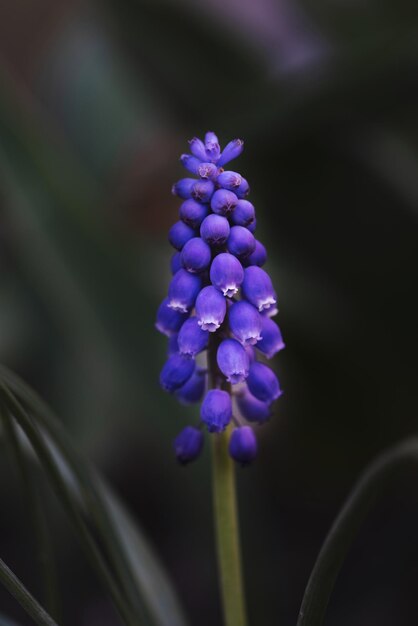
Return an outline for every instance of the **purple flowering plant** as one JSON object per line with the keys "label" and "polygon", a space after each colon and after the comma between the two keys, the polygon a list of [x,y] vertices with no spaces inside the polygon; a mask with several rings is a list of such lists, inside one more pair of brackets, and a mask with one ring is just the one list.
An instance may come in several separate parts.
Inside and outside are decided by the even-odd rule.
{"label": "purple flowering plant", "polygon": [[[281,332],[273,317],[277,314],[277,296],[265,267],[267,255],[264,245],[255,238],[256,220],[254,205],[248,200],[249,184],[239,173],[224,168],[243,151],[243,141],[234,139],[221,151],[217,137],[210,131],[203,141],[194,138],[190,143],[191,154],[182,155],[181,161],[191,175],[175,184],[172,191],[182,199],[178,220],[169,231],[169,240],[175,250],[171,260],[172,277],[167,295],[158,309],[156,326],[168,339],[167,359],[160,374],[161,386],[184,404],[200,404],[200,417],[177,435],[174,442],[175,455],[181,464],[188,464],[200,455],[207,430],[212,446],[213,503],[220,585],[225,626],[248,626],[241,562],[235,482],[235,465],[251,465],[257,453],[256,430],[272,417],[274,403],[282,393],[277,377],[267,362],[284,348]],[[25,510],[34,527],[37,547],[36,559],[43,588],[40,602],[0,557],[0,584],[13,595],[36,625],[57,626],[66,622],[55,573],[54,554],[44,503],[33,472],[35,460],[42,470],[92,566],[117,611],[116,619],[128,626],[187,626],[187,621],[174,590],[155,553],[138,525],[96,470],[72,442],[48,406],[15,374],[0,364],[0,434],[19,471],[24,494]],[[418,461],[418,439],[412,436],[379,455],[364,472],[344,504],[324,542],[307,583],[296,626],[322,626],[332,590],[347,553],[373,503],[402,468]]]}
{"label": "purple flowering plant", "polygon": [[185,426],[174,440],[174,453],[181,464],[186,464],[196,459],[202,451],[206,429],[213,439],[213,483],[215,519],[221,587],[226,626],[244,626],[246,622],[235,493],[233,460],[243,466],[250,464],[258,454],[255,430],[272,416],[274,402],[283,394],[274,371],[265,362],[285,347],[281,332],[273,317],[278,313],[276,293],[269,275],[264,268],[267,258],[266,248],[256,237],[256,210],[248,197],[250,190],[247,180],[238,172],[228,169],[230,162],[242,153],[244,144],[241,139],[233,139],[221,150],[217,136],[212,132],[207,132],[203,141],[197,138],[190,140],[190,154],[183,154],[179,159],[190,175],[174,184],[172,190],[182,201],[179,210],[179,219],[170,229],[168,239],[175,250],[171,260],[172,277],[166,297],[157,311],[156,329],[168,337],[168,356],[159,376],[163,390],[174,394],[181,403],[200,403],[200,418],[197,424]]}
{"label": "purple flowering plant", "polygon": [[172,192],[182,199],[178,220],[169,230],[169,241],[175,249],[171,262],[172,276],[167,295],[158,309],[156,328],[169,338],[168,358],[161,371],[160,382],[164,390],[175,394],[181,403],[201,403],[199,424],[186,426],[174,440],[174,451],[180,463],[185,464],[195,460],[201,452],[204,440],[203,427],[216,437],[227,429],[229,438],[228,447],[230,456],[241,465],[251,464],[257,453],[257,443],[254,429],[268,420],[272,413],[272,405],[282,393],[278,380],[272,369],[264,363],[284,347],[281,331],[272,318],[277,314],[277,297],[269,275],[263,267],[268,259],[264,244],[256,239],[256,210],[248,198],[250,189],[247,181],[240,173],[227,169],[229,163],[242,153],[244,144],[241,139],[231,140],[222,151],[214,132],[207,132],[204,141],[194,137],[190,142],[190,154],[182,154],[180,161],[192,177],[183,178],[173,185]]}

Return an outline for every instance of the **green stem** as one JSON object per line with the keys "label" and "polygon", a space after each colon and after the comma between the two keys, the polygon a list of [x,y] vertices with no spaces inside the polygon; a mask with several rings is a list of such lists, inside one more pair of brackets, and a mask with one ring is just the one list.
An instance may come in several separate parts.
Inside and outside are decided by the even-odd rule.
{"label": "green stem", "polygon": [[[212,453],[212,482],[214,513],[219,579],[223,608],[225,626],[246,626],[247,622],[245,605],[240,546],[234,463],[229,454],[228,447],[231,425],[225,431],[213,436]],[[212,337],[208,352],[208,364],[211,381],[211,387],[215,389],[219,374],[216,363],[217,339]]]}
{"label": "green stem", "polygon": [[229,429],[213,437],[213,492],[218,564],[224,614],[225,626],[243,626],[247,624],[245,608],[239,537],[238,516],[236,496],[234,464],[228,452]]}
{"label": "green stem", "polygon": [[297,626],[322,626],[329,599],[339,572],[348,551],[361,525],[372,507],[404,466],[418,463],[418,438],[411,438],[391,448],[380,455],[368,466],[344,504],[325,540],[315,564],[306,588],[300,610]]}

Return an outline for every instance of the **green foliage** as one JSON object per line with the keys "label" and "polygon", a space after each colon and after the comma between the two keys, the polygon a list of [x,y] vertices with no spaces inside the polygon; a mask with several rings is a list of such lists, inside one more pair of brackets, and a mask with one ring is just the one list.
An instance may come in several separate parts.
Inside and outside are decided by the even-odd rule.
{"label": "green foliage", "polygon": [[[142,533],[135,527],[127,514],[94,470],[74,448],[59,423],[39,398],[16,377],[3,367],[0,373],[0,401],[5,417],[14,419],[31,445],[50,482],[55,494],[72,522],[82,545],[113,600],[124,622],[129,625],[142,624],[146,626],[184,626],[185,622],[180,608],[166,577],[151,548]],[[54,624],[4,564],[2,566],[3,580],[25,609],[34,617],[38,615],[38,624]]]}

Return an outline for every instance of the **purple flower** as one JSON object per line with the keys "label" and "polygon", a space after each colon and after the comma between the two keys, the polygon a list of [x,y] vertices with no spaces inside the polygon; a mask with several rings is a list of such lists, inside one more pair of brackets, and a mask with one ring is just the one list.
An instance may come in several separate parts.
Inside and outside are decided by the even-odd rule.
{"label": "purple flower", "polygon": [[199,237],[195,237],[187,241],[182,250],[181,255],[181,259],[183,267],[190,272],[194,273],[197,272],[201,272],[209,267],[211,260],[211,251],[210,246]]}
{"label": "purple flower", "polygon": [[257,225],[257,222],[256,217],[247,227],[249,231],[253,234],[255,233]]}
{"label": "purple flower", "polygon": [[177,339],[178,337],[178,333],[176,333],[169,336],[168,341],[167,356],[170,356],[174,354],[178,353],[178,343]]}
{"label": "purple flower", "polygon": [[214,213],[221,215],[228,216],[235,208],[237,204],[238,200],[236,194],[231,191],[224,189],[217,189],[214,193],[211,199],[211,208]]}
{"label": "purple flower", "polygon": [[255,249],[256,245],[256,241],[252,233],[245,227],[237,225],[238,226],[232,226],[227,243],[228,251],[232,254],[240,258],[247,258]]}
{"label": "purple flower", "polygon": [[248,376],[250,364],[248,354],[241,344],[236,339],[224,339],[220,344],[217,351],[217,363],[219,368],[226,378],[231,384],[236,384],[245,380]]}
{"label": "purple flower", "polygon": [[216,256],[212,262],[210,270],[210,277],[212,284],[222,292],[224,296],[231,297],[236,294],[244,278],[244,271],[240,262],[236,257],[228,253],[222,253]]}
{"label": "purple flower", "polygon": [[218,139],[216,135],[212,132],[207,132],[205,136],[205,148],[206,154],[208,158],[207,160],[215,163],[218,161],[220,154],[220,148]]}
{"label": "purple flower", "polygon": [[245,259],[246,266],[255,265],[260,267],[264,265],[267,259],[267,252],[265,247],[262,243],[255,239],[255,248],[253,252]]}
{"label": "purple flower", "polygon": [[187,313],[194,305],[197,295],[201,289],[202,281],[198,275],[190,273],[183,269],[179,269],[172,278],[169,288],[168,297],[168,307],[183,313]]}
{"label": "purple flower", "polygon": [[233,224],[247,227],[254,222],[255,218],[255,211],[254,207],[252,203],[244,199],[240,199],[237,204],[231,216],[231,220]]}
{"label": "purple flower", "polygon": [[257,452],[257,441],[254,433],[251,427],[247,426],[243,426],[241,427],[235,428],[231,436],[229,444],[229,452],[232,458],[242,465],[246,465],[252,462],[256,456]]}
{"label": "purple flower", "polygon": [[251,266],[245,269],[242,287],[243,294],[247,300],[257,307],[260,312],[272,308],[276,303],[276,297],[271,280],[267,273],[264,270],[257,266]]}
{"label": "purple flower", "polygon": [[193,187],[196,182],[196,180],[192,178],[183,178],[173,185],[172,190],[173,195],[177,195],[181,198],[186,199],[191,197]]}
{"label": "purple flower", "polygon": [[179,213],[180,217],[184,223],[194,229],[199,228],[202,222],[207,215],[209,210],[208,206],[201,203],[193,199],[188,199],[183,202],[180,208]]}
{"label": "purple flower", "polygon": [[209,335],[208,331],[202,329],[198,322],[197,318],[194,316],[186,320],[179,331],[177,341],[180,354],[191,357],[194,357],[206,348],[208,343]]}
{"label": "purple flower", "polygon": [[254,361],[250,366],[247,381],[248,388],[252,395],[261,401],[269,403],[275,400],[282,394],[277,377],[269,367],[259,362]]}
{"label": "purple flower", "polygon": [[228,220],[222,216],[214,214],[209,214],[203,221],[200,228],[200,232],[201,236],[209,245],[220,246],[226,242],[230,233],[230,226]]}
{"label": "purple flower", "polygon": [[207,157],[204,143],[199,139],[195,137],[189,141],[190,149],[193,155],[195,156],[202,161],[206,161]]}
{"label": "purple flower", "polygon": [[172,256],[170,261],[170,265],[171,273],[174,275],[178,270],[182,268],[181,256],[181,252],[175,252]]}
{"label": "purple flower", "polygon": [[225,391],[217,389],[213,389],[208,391],[201,407],[201,419],[207,426],[209,432],[220,432],[224,430],[231,420],[232,414],[232,404],[230,395]]}
{"label": "purple flower", "polygon": [[182,154],[180,158],[180,160],[182,164],[185,168],[186,169],[193,174],[197,174],[198,168],[201,163],[200,159],[194,156],[187,154]]}
{"label": "purple flower", "polygon": [[245,346],[246,345],[254,345],[258,343],[261,338],[260,334],[262,326],[262,317],[253,305],[245,301],[238,301],[231,306],[229,312],[229,325],[230,329],[238,341]]}
{"label": "purple flower", "polygon": [[250,190],[249,185],[246,179],[242,178],[240,185],[235,189],[235,193],[239,199],[245,198],[249,193]]}
{"label": "purple flower", "polygon": [[260,316],[262,323],[261,333],[262,337],[261,341],[258,341],[257,348],[266,355],[270,360],[274,355],[285,347],[280,329],[274,321],[268,317],[264,316]]}
{"label": "purple flower", "polygon": [[206,179],[214,181],[218,174],[218,167],[213,163],[200,163],[197,169],[197,173],[202,179]]}
{"label": "purple flower", "polygon": [[193,186],[192,191],[192,197],[199,202],[208,203],[214,193],[215,188],[214,183],[210,180],[197,180]]}
{"label": "purple flower", "polygon": [[193,404],[201,402],[205,391],[206,381],[206,376],[205,371],[200,368],[196,367],[192,375],[185,384],[176,390],[175,394],[181,403],[186,404]]}
{"label": "purple flower", "polygon": [[170,229],[168,237],[169,241],[174,248],[180,251],[188,240],[194,237],[196,233],[195,233],[194,229],[189,226],[182,221],[178,221]]}
{"label": "purple flower", "polygon": [[195,366],[194,360],[179,354],[173,354],[168,359],[161,370],[160,377],[160,385],[165,391],[172,392],[184,385],[191,376],[194,370]]}
{"label": "purple flower", "polygon": [[[160,375],[161,386],[184,404],[201,403],[201,419],[210,433],[221,433],[232,420],[232,398],[227,384],[246,383],[238,388],[237,403],[242,419],[259,424],[269,420],[272,402],[281,395],[279,383],[273,371],[256,358],[261,351],[268,359],[284,347],[279,327],[269,318],[277,312],[275,292],[270,277],[261,267],[266,262],[267,252],[263,244],[255,239],[256,219],[254,205],[245,199],[250,189],[247,181],[239,172],[224,169],[225,165],[242,153],[243,141],[235,138],[221,151],[216,133],[208,132],[203,140],[194,137],[190,142],[190,154],[181,155],[181,163],[192,176],[179,180],[172,188],[173,193],[183,199],[179,212],[180,219],[170,228],[169,241],[176,250],[170,261],[172,276],[167,296],[157,311],[156,329],[168,336],[168,357]],[[233,430],[229,443],[229,454],[242,465],[250,463],[256,455],[257,443],[253,430],[247,426],[239,426]],[[203,443],[203,433],[192,425],[181,430],[174,442],[175,453],[180,463],[189,463],[200,454]],[[206,351],[207,370],[197,366],[195,361]],[[208,390],[208,380],[213,381],[213,388]]]}
{"label": "purple flower", "polygon": [[224,296],[214,286],[208,286],[203,288],[197,296],[195,305],[198,322],[202,329],[211,332],[215,332],[223,322],[226,314],[226,301]]}
{"label": "purple flower", "polygon": [[157,313],[156,325],[157,330],[163,334],[170,336],[175,333],[177,333],[188,316],[187,312],[175,310],[169,306],[169,299],[165,298],[159,307]]}
{"label": "purple flower", "polygon": [[173,445],[177,460],[182,464],[186,464],[196,459],[200,454],[203,447],[204,440],[202,432],[196,428],[191,426],[186,426],[174,440]]}
{"label": "purple flower", "polygon": [[223,188],[233,191],[237,188],[239,188],[242,182],[242,178],[240,174],[232,171],[224,171],[218,175],[217,180],[218,185]]}
{"label": "purple flower", "polygon": [[230,141],[227,145],[222,152],[220,157],[217,163],[218,167],[223,167],[227,163],[232,160],[236,158],[242,153],[244,146],[244,142],[240,139],[235,139]]}
{"label": "purple flower", "polygon": [[266,422],[271,416],[271,404],[258,399],[249,392],[247,388],[244,391],[237,396],[237,404],[241,414],[245,419],[251,422],[262,423]]}

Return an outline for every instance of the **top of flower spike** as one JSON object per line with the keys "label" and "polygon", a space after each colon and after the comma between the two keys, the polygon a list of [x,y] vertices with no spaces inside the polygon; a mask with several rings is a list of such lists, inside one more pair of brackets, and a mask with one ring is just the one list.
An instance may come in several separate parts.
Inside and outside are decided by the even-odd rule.
{"label": "top of flower spike", "polygon": [[[186,168],[189,169],[187,162],[188,160],[191,167],[197,167],[199,161],[202,163],[213,163],[218,167],[222,167],[227,163],[236,158],[242,153],[244,145],[243,139],[235,139],[229,142],[221,152],[217,136],[212,132],[207,132],[205,138],[204,142],[195,137],[189,141],[190,146],[190,150],[193,156],[186,155],[182,155],[181,159]],[[197,164],[195,161],[197,158]]]}

